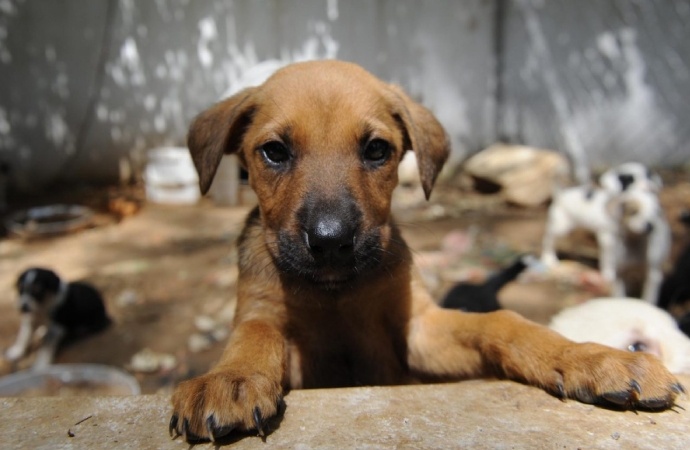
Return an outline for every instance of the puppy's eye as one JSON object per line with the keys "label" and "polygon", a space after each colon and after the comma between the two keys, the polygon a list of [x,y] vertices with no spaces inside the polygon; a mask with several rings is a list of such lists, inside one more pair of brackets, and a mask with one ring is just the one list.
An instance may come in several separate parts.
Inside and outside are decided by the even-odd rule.
{"label": "puppy's eye", "polygon": [[260,147],[260,151],[265,160],[270,164],[274,166],[280,166],[284,165],[291,160],[292,156],[290,152],[286,146],[280,142],[276,141],[270,141]]}
{"label": "puppy's eye", "polygon": [[391,155],[392,151],[390,144],[386,141],[382,139],[373,139],[367,143],[363,151],[363,158],[368,165],[379,166],[385,163]]}
{"label": "puppy's eye", "polygon": [[636,341],[628,346],[628,350],[632,352],[643,352],[647,351],[647,346],[644,342]]}

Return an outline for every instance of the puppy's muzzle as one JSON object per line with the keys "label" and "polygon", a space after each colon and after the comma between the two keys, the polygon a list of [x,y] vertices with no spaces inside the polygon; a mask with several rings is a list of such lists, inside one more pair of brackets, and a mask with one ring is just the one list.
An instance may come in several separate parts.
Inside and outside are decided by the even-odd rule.
{"label": "puppy's muzzle", "polygon": [[25,293],[20,295],[19,302],[19,309],[21,314],[28,313],[33,313],[36,309],[37,303],[35,299],[30,295]]}
{"label": "puppy's muzzle", "polygon": [[339,289],[380,262],[381,243],[380,232],[376,227],[368,229],[364,225],[362,211],[351,196],[341,196],[338,200],[308,197],[296,214],[297,230],[284,229],[279,232],[279,255],[277,259],[277,267],[284,273],[293,275],[329,290]]}

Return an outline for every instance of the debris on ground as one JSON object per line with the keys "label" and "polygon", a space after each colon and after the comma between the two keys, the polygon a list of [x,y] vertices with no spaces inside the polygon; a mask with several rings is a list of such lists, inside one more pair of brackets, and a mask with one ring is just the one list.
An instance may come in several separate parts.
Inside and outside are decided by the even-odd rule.
{"label": "debris on ground", "polygon": [[172,370],[177,365],[177,361],[176,357],[170,354],[155,352],[149,348],[145,348],[133,355],[127,369],[133,372],[146,373],[164,372]]}

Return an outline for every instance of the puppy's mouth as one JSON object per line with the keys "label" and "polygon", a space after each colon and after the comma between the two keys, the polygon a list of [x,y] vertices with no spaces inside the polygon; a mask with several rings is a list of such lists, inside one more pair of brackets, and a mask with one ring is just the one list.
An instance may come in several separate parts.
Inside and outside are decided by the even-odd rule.
{"label": "puppy's mouth", "polygon": [[312,272],[309,277],[310,281],[315,285],[325,290],[340,290],[351,284],[355,277],[352,273],[348,274],[340,273],[332,273],[327,270]]}
{"label": "puppy's mouth", "polygon": [[381,263],[383,252],[380,233],[377,229],[364,233],[357,233],[350,245],[343,245],[337,248],[324,248],[315,244],[302,234],[296,236],[285,231],[278,232],[278,248],[275,257],[276,266],[283,274],[302,280],[316,287],[326,290],[341,290],[353,285],[357,279],[371,272]]}

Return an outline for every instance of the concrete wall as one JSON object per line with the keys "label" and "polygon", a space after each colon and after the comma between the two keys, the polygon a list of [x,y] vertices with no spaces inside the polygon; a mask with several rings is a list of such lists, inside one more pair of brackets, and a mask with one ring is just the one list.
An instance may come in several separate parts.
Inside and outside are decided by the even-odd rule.
{"label": "concrete wall", "polygon": [[453,137],[455,162],[500,138],[554,148],[588,164],[604,164],[632,158],[655,164],[677,164],[690,157],[687,99],[690,95],[687,53],[690,40],[687,0],[656,2],[616,0],[581,2],[513,0],[266,0],[155,0],[136,2],[132,0],[0,0],[0,137],[0,161],[11,165],[11,183],[21,190],[66,180],[112,181],[142,167],[147,149],[166,144],[182,144],[189,119],[262,65],[306,59],[333,57],[358,62],[379,76],[404,86],[412,95],[434,110]]}
{"label": "concrete wall", "polygon": [[687,163],[690,159],[690,64],[690,3],[686,0],[651,1],[643,0],[615,0],[576,2],[565,0],[517,0],[505,2],[502,43],[502,60],[499,134],[512,140],[566,151],[575,160],[594,167],[629,160],[636,160],[653,165],[670,166]]}

